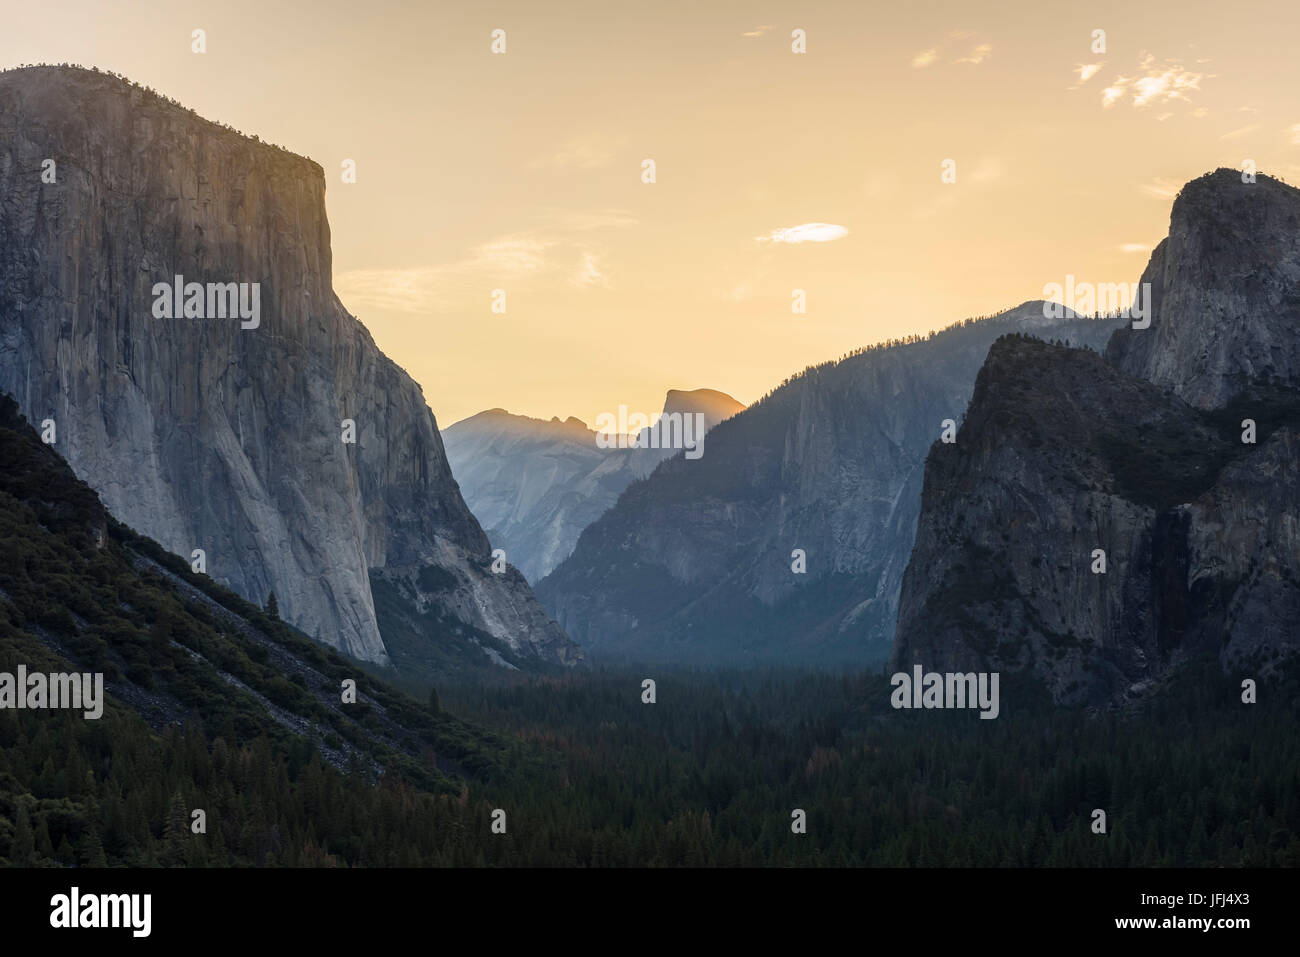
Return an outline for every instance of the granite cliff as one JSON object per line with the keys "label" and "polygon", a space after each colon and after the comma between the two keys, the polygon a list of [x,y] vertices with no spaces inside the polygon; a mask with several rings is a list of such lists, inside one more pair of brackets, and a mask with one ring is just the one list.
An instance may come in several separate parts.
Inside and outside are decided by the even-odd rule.
{"label": "granite cliff", "polygon": [[1062,704],[1106,704],[1141,694],[1190,656],[1216,655],[1222,666],[1258,678],[1299,646],[1292,627],[1300,610],[1300,303],[1296,250],[1300,232],[1300,192],[1266,177],[1244,184],[1236,171],[1220,170],[1186,186],[1173,206],[1170,235],[1156,250],[1142,280],[1151,282],[1154,310],[1150,327],[1116,331],[1104,357],[1024,339],[1004,338],[991,349],[955,444],[935,443],[929,455],[916,541],[903,583],[893,664],[896,669],[1031,671]]}
{"label": "granite cliff", "polygon": [[[380,350],[332,291],[330,233],[325,213],[323,169],[313,162],[230,130],[115,76],[76,68],[33,67],[0,74],[0,383],[33,422],[54,420],[57,449],[119,519],[183,556],[202,548],[210,576],[259,604],[274,590],[282,617],[309,634],[362,660],[391,662],[371,585],[378,579],[412,609],[413,620],[432,614],[440,628],[492,655],[557,662],[573,661],[577,651],[541,608],[519,573],[492,574],[488,539],[460,497],[434,419],[418,385]],[[178,277],[201,284],[258,284],[260,310],[256,323],[229,318],[157,318],[155,285]],[[416,638],[436,646],[440,633],[415,636],[407,627],[402,641],[412,664],[422,657]]]}

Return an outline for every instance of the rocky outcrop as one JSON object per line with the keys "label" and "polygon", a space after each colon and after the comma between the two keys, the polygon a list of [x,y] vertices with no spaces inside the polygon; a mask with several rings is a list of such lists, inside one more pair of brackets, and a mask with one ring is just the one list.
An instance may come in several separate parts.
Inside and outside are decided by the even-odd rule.
{"label": "rocky outcrop", "polygon": [[[492,575],[488,540],[460,497],[435,422],[418,385],[378,349],[364,327],[342,306],[331,288],[331,256],[322,169],[311,161],[230,131],[116,77],[78,69],[39,67],[0,75],[0,388],[13,394],[32,421],[54,420],[59,451],[120,519],[184,556],[202,548],[210,576],[258,603],[274,590],[282,616],[308,633],[363,660],[388,661],[371,594],[372,570],[415,583],[427,568],[440,570],[438,595],[411,592],[446,609],[449,617],[527,656],[570,661],[575,652],[517,574]],[[155,283],[258,283],[260,312],[255,322],[231,318],[157,318]],[[55,182],[42,179],[52,160]]]}
{"label": "rocky outcrop", "polygon": [[1220,408],[1253,383],[1295,384],[1300,376],[1300,191],[1263,174],[1252,183],[1242,183],[1239,170],[1221,169],[1186,184],[1172,206],[1169,236],[1155,249],[1141,282],[1150,284],[1153,312],[1150,329],[1123,329],[1112,338],[1106,353],[1122,371],[1168,389],[1198,408]]}
{"label": "rocky outcrop", "polygon": [[1293,271],[1300,227],[1300,192],[1263,177],[1251,185],[1224,170],[1186,186],[1174,207],[1170,237],[1155,252],[1143,280],[1152,282],[1155,311],[1151,328],[1116,331],[1105,357],[1024,339],[999,340],[981,371],[966,419],[954,444],[935,444],[929,455],[917,538],[903,583],[893,664],[898,670],[1031,672],[1062,704],[1106,704],[1142,693],[1189,656],[1216,655],[1223,667],[1263,676],[1300,647],[1292,626],[1300,605],[1300,367],[1295,364],[1300,274]]}
{"label": "rocky outcrop", "polygon": [[1300,609],[1300,474],[1296,431],[1267,419],[1258,445],[1244,444],[1235,416],[1205,412],[1119,371],[1096,355],[1023,338],[996,342],[979,377],[970,409],[954,444],[936,443],[929,456],[916,542],[902,588],[893,668],[945,671],[1034,671],[1062,704],[1098,703],[1135,693],[1188,655],[1209,652],[1240,663],[1262,651],[1269,661],[1289,646],[1283,627]]}
{"label": "rocky outcrop", "polygon": [[994,317],[963,323],[928,337],[870,350],[807,370],[710,433],[701,459],[669,458],[647,480],[631,484],[615,506],[584,531],[572,556],[537,586],[538,595],[575,640],[597,656],[711,664],[853,662],[884,660],[894,631],[898,591],[915,532],[925,454],[946,419],[960,419],[989,346],[1002,333],[1020,330],[1100,348],[1116,322],[1044,318],[1044,303],[1031,302]]}
{"label": "rocky outcrop", "polygon": [[[492,409],[453,424],[441,432],[449,460],[468,505],[487,532],[494,546],[504,549],[510,562],[531,581],[538,581],[571,553],[582,530],[607,510],[630,483],[649,474],[661,461],[677,453],[671,446],[673,434],[660,426],[660,420],[637,435],[636,448],[600,447],[597,434],[577,418],[541,420]],[[745,408],[733,398],[715,390],[669,390],[662,414],[703,415],[706,431]]]}

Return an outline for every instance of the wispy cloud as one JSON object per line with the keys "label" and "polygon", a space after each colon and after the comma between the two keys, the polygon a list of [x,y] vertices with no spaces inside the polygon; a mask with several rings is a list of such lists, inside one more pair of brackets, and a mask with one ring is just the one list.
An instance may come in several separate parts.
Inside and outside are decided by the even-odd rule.
{"label": "wispy cloud", "polygon": [[1112,106],[1123,98],[1125,91],[1123,84],[1123,78],[1121,78],[1121,85],[1113,85],[1106,88],[1102,91],[1102,104],[1104,108],[1108,108]]}
{"label": "wispy cloud", "polygon": [[775,229],[769,236],[754,237],[760,242],[768,242],[794,244],[809,242],[824,243],[842,238],[849,233],[846,228],[839,225],[823,223],[808,223],[795,226]]}
{"label": "wispy cloud", "polygon": [[577,269],[569,280],[571,284],[581,287],[601,286],[608,288],[608,282],[601,268],[600,257],[594,252],[587,250],[582,253]]}
{"label": "wispy cloud", "polygon": [[990,56],[993,48],[991,44],[986,43],[982,43],[973,48],[967,56],[957,59],[955,63],[966,63],[978,65]]}
{"label": "wispy cloud", "polygon": [[1153,247],[1151,244],[1141,243],[1125,243],[1118,247],[1119,251],[1126,254],[1133,254],[1150,252]]}
{"label": "wispy cloud", "polygon": [[755,38],[760,37],[770,31],[774,27],[769,24],[767,25],[762,25],[750,31],[742,32],[741,36],[747,38]]}
{"label": "wispy cloud", "polygon": [[1150,196],[1165,200],[1174,199],[1181,187],[1181,183],[1172,179],[1159,177],[1141,186],[1142,191]]}
{"label": "wispy cloud", "polygon": [[1257,124],[1252,124],[1229,132],[1224,134],[1219,137],[1220,140],[1232,140],[1241,138],[1254,132],[1261,127]]}
{"label": "wispy cloud", "polygon": [[1075,68],[1079,75],[1078,81],[1068,89],[1077,89],[1088,82],[1091,78],[1099,72],[1104,64],[1104,63],[1084,64],[1078,64]]}
{"label": "wispy cloud", "polygon": [[544,168],[566,170],[590,170],[609,165],[625,141],[599,133],[588,133],[571,137],[552,151],[537,157],[529,164],[529,168]]}
{"label": "wispy cloud", "polygon": [[458,307],[470,295],[486,295],[486,290],[540,279],[563,281],[580,288],[611,287],[599,242],[589,236],[593,230],[634,224],[637,220],[619,210],[599,210],[557,216],[543,227],[503,235],[471,247],[463,257],[452,262],[405,268],[353,270],[335,276],[335,290],[346,306],[411,313],[439,313]]}
{"label": "wispy cloud", "polygon": [[925,68],[937,61],[939,53],[938,48],[930,48],[919,52],[912,58],[911,65],[915,68]]}
{"label": "wispy cloud", "polygon": [[1139,72],[1132,76],[1119,76],[1102,91],[1102,106],[1108,108],[1126,100],[1135,108],[1141,109],[1149,106],[1167,104],[1177,101],[1190,102],[1190,94],[1199,91],[1201,82],[1214,75],[1188,70],[1177,60],[1160,61],[1150,54],[1143,53],[1139,61]]}
{"label": "wispy cloud", "polygon": [[1300,146],[1300,122],[1291,126],[1287,131],[1289,135],[1291,144],[1294,145]]}
{"label": "wispy cloud", "polygon": [[728,302],[745,302],[754,299],[757,282],[761,278],[756,272],[738,282],[730,288],[717,293],[718,297]]}
{"label": "wispy cloud", "polygon": [[[937,45],[920,51],[913,56],[911,63],[913,68],[926,68],[937,62],[951,50],[959,45],[963,45],[976,36],[972,31],[957,30],[949,33],[948,37]],[[966,54],[950,61],[955,64],[968,64],[979,65],[991,56],[994,47],[988,42],[979,42],[969,48]]]}

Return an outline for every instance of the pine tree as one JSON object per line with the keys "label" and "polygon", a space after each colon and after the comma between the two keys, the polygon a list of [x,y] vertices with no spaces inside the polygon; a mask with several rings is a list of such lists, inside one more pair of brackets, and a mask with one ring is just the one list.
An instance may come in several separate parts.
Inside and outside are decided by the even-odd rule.
{"label": "pine tree", "polygon": [[80,862],[83,867],[92,868],[106,868],[108,864],[97,826],[89,825],[80,850]]}
{"label": "pine tree", "polygon": [[186,808],[181,794],[178,790],[173,796],[165,823],[163,836],[164,846],[162,854],[164,867],[181,866],[185,861],[185,854],[189,833]]}
{"label": "pine tree", "polygon": [[49,859],[55,857],[55,850],[48,827],[48,819],[42,815],[33,829],[37,854],[42,858]]}
{"label": "pine tree", "polygon": [[61,839],[55,853],[55,858],[63,867],[72,867],[76,862],[76,853],[68,839],[66,833]]}
{"label": "pine tree", "polygon": [[273,589],[269,594],[265,607],[265,613],[274,620],[279,620],[279,616],[278,603]]}
{"label": "pine tree", "polygon": [[26,805],[20,798],[18,802],[17,818],[10,856],[10,862],[13,867],[31,867],[35,865],[34,853],[35,849],[35,839]]}

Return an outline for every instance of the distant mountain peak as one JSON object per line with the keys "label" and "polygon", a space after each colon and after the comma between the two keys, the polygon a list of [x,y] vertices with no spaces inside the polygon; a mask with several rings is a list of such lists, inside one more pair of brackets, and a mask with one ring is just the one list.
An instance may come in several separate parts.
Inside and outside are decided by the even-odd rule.
{"label": "distant mountain peak", "polygon": [[666,395],[662,412],[666,415],[677,413],[703,413],[710,426],[714,425],[744,410],[746,406],[726,393],[708,388],[700,388],[691,390],[670,389]]}
{"label": "distant mountain peak", "polygon": [[[584,530],[572,554],[537,585],[537,595],[587,651],[599,657],[680,663],[863,662],[883,659],[894,625],[898,589],[920,506],[920,481],[924,459],[945,418],[960,418],[990,343],[1000,334],[1044,327],[1044,336],[1098,348],[1115,327],[1115,320],[1045,319],[1043,303],[1031,301],[996,316],[959,322],[927,338],[864,350],[797,375],[711,432],[697,461],[677,455],[663,461],[646,481],[627,487],[616,503]],[[793,549],[807,556],[806,574],[792,572]]]}

